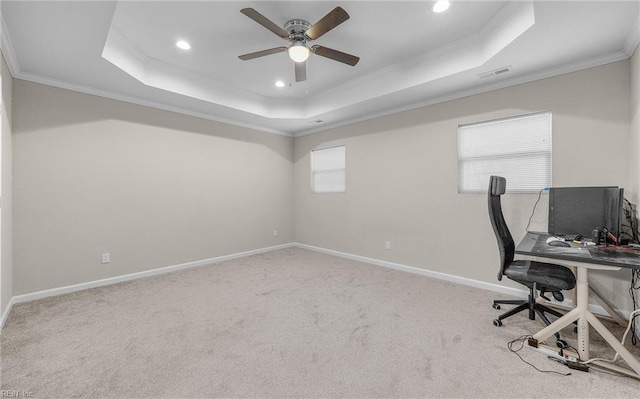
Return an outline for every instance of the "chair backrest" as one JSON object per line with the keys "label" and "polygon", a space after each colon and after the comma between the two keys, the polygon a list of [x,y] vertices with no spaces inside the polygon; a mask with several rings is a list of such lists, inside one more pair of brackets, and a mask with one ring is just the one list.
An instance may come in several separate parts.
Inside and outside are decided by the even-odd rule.
{"label": "chair backrest", "polygon": [[506,178],[497,176],[491,176],[489,181],[488,200],[488,206],[489,216],[497,241],[500,253],[500,267],[497,280],[501,280],[504,273],[505,268],[510,265],[513,261],[515,250],[515,244],[504,219],[501,207],[501,195],[505,193],[506,189]]}

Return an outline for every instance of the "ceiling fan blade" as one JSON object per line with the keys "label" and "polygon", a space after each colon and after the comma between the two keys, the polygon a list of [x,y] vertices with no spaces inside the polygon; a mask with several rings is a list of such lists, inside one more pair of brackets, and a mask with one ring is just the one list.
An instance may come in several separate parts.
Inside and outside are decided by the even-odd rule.
{"label": "ceiling fan blade", "polygon": [[317,39],[340,24],[349,19],[350,17],[346,11],[340,7],[337,7],[334,9],[313,25],[305,32],[306,36],[313,40]]}
{"label": "ceiling fan blade", "polygon": [[278,47],[260,51],[241,55],[237,58],[239,58],[244,61],[265,56],[282,52],[287,51],[287,47],[281,46],[283,47]]}
{"label": "ceiling fan blade", "polygon": [[274,33],[284,39],[289,39],[289,33],[261,14],[253,8],[243,8],[240,12],[252,19],[261,25]]}
{"label": "ceiling fan blade", "polygon": [[302,61],[304,62],[295,62],[295,76],[296,82],[301,82],[306,80],[306,61]]}
{"label": "ceiling fan blade", "polygon": [[359,62],[360,58],[356,56],[336,50],[318,45],[311,46],[311,51],[318,55],[338,61],[347,64],[351,66],[355,66]]}

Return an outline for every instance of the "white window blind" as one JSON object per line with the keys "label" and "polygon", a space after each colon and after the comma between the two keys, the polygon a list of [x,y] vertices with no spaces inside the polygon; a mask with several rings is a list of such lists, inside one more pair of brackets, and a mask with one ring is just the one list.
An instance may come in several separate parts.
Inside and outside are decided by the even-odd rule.
{"label": "white window blind", "polygon": [[551,185],[551,111],[502,119],[458,126],[458,193],[479,193],[487,191],[490,175],[499,175],[507,178],[507,192],[536,192]]}
{"label": "white window blind", "polygon": [[341,193],[346,191],[346,146],[337,147],[319,150],[315,150],[311,152],[312,193]]}

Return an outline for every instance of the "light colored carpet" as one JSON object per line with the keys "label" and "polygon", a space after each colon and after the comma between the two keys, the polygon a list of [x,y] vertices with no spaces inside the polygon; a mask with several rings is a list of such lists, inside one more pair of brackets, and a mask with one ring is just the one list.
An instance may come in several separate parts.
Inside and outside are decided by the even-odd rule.
{"label": "light colored carpet", "polygon": [[[16,305],[1,335],[1,389],[31,393],[34,398],[101,397],[120,398],[147,397],[161,398],[250,397],[536,397],[640,397],[640,381],[591,371],[587,373],[575,371],[568,377],[538,372],[507,350],[507,341],[538,330],[541,322],[528,320],[525,315],[515,316],[498,329],[491,322],[498,312],[491,307],[494,293],[300,249],[290,248],[222,263]],[[524,350],[522,356],[542,370],[570,371],[540,354]],[[573,332],[564,333],[570,343]]]}

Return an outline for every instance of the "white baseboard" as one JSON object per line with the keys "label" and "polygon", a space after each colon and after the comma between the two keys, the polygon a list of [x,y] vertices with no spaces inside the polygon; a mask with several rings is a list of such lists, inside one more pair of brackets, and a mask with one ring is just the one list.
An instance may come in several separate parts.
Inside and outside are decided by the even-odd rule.
{"label": "white baseboard", "polygon": [[61,287],[20,295],[12,297],[5,311],[0,316],[0,331],[4,326],[12,307],[16,304],[74,292],[118,283],[177,271],[206,265],[253,255],[272,251],[292,247],[293,243],[289,243],[280,245],[253,250],[196,261],[139,272],[93,281]]}
{"label": "white baseboard", "polygon": [[[528,290],[522,290],[493,283],[489,283],[425,269],[366,257],[337,251],[294,242],[293,246],[318,252],[332,255],[344,258],[402,271],[460,284],[482,289],[498,293],[510,295],[522,298],[527,298],[529,294]],[[607,311],[599,305],[594,304],[590,304],[589,308],[592,313],[605,316],[609,315]],[[562,306],[573,307],[572,299],[566,299],[562,302]],[[617,313],[626,318],[629,314],[616,309]]]}
{"label": "white baseboard", "polygon": [[528,297],[528,291],[518,289],[497,284],[489,283],[448,274],[411,266],[366,257],[337,251],[313,246],[305,244],[294,242],[293,246],[318,252],[358,261],[384,267],[443,280],[492,291],[524,298]]}
{"label": "white baseboard", "polygon": [[[285,244],[196,261],[170,266],[83,283],[25,294],[12,297],[6,309],[0,316],[0,332],[4,326],[12,307],[16,304],[69,293],[118,283],[177,271],[206,265],[286,248],[297,247],[383,267],[420,275],[508,295],[524,298],[528,297],[528,291],[496,284],[429,270],[421,268],[342,252],[295,242]],[[599,305],[590,304],[590,309],[593,313],[605,316],[609,314]],[[563,303],[572,306],[571,300],[568,299]],[[623,312],[617,310],[619,314],[626,316]]]}
{"label": "white baseboard", "polygon": [[4,311],[0,315],[0,335],[10,312],[12,308],[16,302],[14,297],[12,297],[9,302],[9,303]]}

